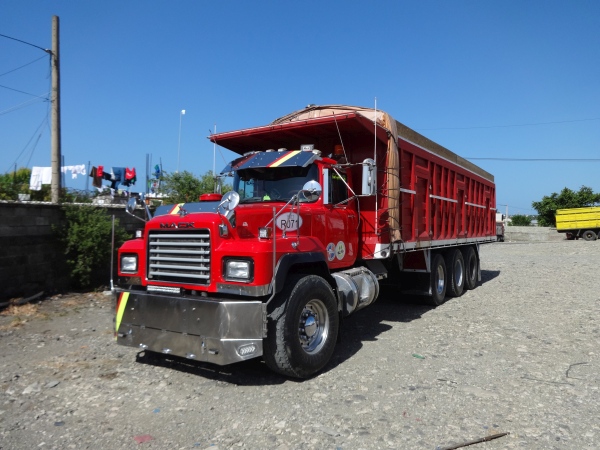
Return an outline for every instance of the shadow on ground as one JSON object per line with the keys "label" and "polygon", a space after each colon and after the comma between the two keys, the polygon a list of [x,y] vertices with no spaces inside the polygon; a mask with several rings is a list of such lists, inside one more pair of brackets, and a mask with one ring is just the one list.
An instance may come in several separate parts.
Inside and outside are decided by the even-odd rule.
{"label": "shadow on ground", "polygon": [[[339,341],[332,359],[322,372],[328,371],[344,363],[361,350],[364,342],[376,341],[380,335],[393,327],[419,319],[434,307],[424,304],[424,297],[412,295],[402,295],[396,290],[388,288],[383,288],[376,302],[364,309],[344,319],[341,324]],[[290,381],[302,382],[303,380],[291,379],[271,372],[259,358],[226,366],[219,366],[190,360],[183,358],[163,355],[150,352],[139,352],[137,359],[139,363],[155,365],[217,381],[243,386],[256,385],[275,385]],[[499,276],[501,271],[482,270],[482,284],[487,282]]]}
{"label": "shadow on ground", "polygon": [[[419,318],[433,307],[412,303],[412,299],[406,300],[388,292],[383,292],[375,303],[353,315],[343,320],[340,329],[340,341],[330,362],[322,372],[327,372],[348,360],[362,348],[365,341],[375,341],[379,335],[391,329],[394,323],[406,323]],[[272,385],[281,384],[287,381],[303,381],[288,378],[271,372],[259,358],[226,366],[218,366],[178,357],[170,356],[143,351],[137,354],[137,362],[167,368],[181,372],[196,375],[207,379],[239,385]]]}

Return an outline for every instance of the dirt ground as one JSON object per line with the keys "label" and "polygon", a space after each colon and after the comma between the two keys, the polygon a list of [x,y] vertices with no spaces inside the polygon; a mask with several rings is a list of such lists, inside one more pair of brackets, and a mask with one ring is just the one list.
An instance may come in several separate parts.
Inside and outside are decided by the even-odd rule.
{"label": "dirt ground", "polygon": [[474,449],[600,449],[600,349],[600,293],[597,282],[600,263],[600,242],[564,241],[531,243],[498,243],[482,246],[482,283],[475,289],[434,309],[388,293],[374,304],[345,320],[333,359],[322,373],[306,381],[290,380],[272,373],[258,360],[220,367],[176,359],[154,358],[114,343],[112,297],[101,292],[57,296],[32,304],[5,308],[0,316],[0,449],[139,449],[234,449],[238,448],[309,449],[442,449],[500,435],[495,439],[468,447]]}

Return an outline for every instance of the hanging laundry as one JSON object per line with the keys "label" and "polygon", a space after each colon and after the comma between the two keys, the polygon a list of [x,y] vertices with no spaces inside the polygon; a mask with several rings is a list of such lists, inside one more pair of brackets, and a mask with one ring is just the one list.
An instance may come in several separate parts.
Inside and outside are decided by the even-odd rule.
{"label": "hanging laundry", "polygon": [[113,166],[111,176],[112,174],[111,181],[112,181],[111,186],[112,189],[116,189],[122,181],[126,180],[125,179],[125,168],[121,167],[114,167]]}
{"label": "hanging laundry", "polygon": [[33,166],[32,169],[30,181],[30,190],[38,191],[41,190],[42,184],[51,184],[52,176],[52,167],[43,167]]}
{"label": "hanging laundry", "polygon": [[102,177],[98,175],[98,170],[96,167],[92,167],[89,176],[93,178],[93,180],[92,185],[97,188],[101,188],[102,186]]}
{"label": "hanging laundry", "polygon": [[129,187],[131,184],[135,185],[136,180],[137,182],[136,172],[135,168],[130,169],[126,167],[125,172],[125,179],[122,184]]}
{"label": "hanging laundry", "polygon": [[72,175],[72,179],[76,179],[78,174],[83,175],[87,174],[86,173],[85,165],[82,164],[80,165],[65,166],[61,167],[61,169],[62,173],[66,174],[67,171],[70,171]]}

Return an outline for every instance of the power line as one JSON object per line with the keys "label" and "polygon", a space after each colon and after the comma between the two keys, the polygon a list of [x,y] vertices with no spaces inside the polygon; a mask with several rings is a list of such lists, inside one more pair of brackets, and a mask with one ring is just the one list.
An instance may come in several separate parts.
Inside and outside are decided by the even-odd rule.
{"label": "power line", "polygon": [[44,101],[49,101],[48,95],[51,93],[49,91],[48,93],[26,101],[17,105],[4,110],[0,111],[0,116],[28,106],[41,100]]}
{"label": "power line", "polygon": [[47,53],[52,54],[52,51],[48,49],[45,49],[41,47],[19,39],[11,37],[6,35],[0,34],[0,37],[3,37],[12,40],[31,46],[39,49]]}
{"label": "power line", "polygon": [[49,113],[48,111],[46,115],[42,121],[32,135],[17,157],[9,167],[9,168],[6,172],[7,174],[12,166],[16,164],[27,149],[38,132],[40,133],[32,149],[27,162],[27,166],[28,166],[37,145],[41,137],[42,132],[40,132],[44,124],[48,123]]}
{"label": "power line", "polygon": [[534,126],[556,124],[560,124],[580,122],[600,120],[600,118],[588,118],[584,119],[569,120],[559,121],[545,122],[529,123],[521,124],[501,125],[481,126],[459,127],[449,127],[427,128],[416,128],[417,131],[446,130],[460,130],[481,129],[504,128],[521,127]]}
{"label": "power line", "polygon": [[12,88],[2,85],[0,85],[0,88],[3,88],[20,93],[28,95],[35,97],[40,97],[40,96],[23,91]]}
{"label": "power line", "polygon": [[23,68],[36,62],[46,57],[46,55],[44,55],[28,63],[16,68],[4,73],[0,74],[0,77],[11,73]]}

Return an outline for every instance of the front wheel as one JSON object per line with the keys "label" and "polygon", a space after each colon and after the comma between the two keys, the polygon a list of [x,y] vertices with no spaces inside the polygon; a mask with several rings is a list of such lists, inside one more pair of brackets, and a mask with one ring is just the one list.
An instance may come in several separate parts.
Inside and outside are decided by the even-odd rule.
{"label": "front wheel", "polygon": [[339,327],[339,318],[336,300],[330,285],[321,277],[315,275],[291,276],[284,289],[273,301],[263,352],[265,362],[270,369],[283,375],[299,378],[306,378],[318,372],[329,362],[334,350]]}

